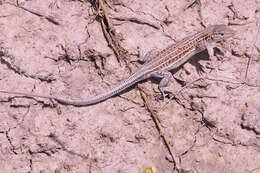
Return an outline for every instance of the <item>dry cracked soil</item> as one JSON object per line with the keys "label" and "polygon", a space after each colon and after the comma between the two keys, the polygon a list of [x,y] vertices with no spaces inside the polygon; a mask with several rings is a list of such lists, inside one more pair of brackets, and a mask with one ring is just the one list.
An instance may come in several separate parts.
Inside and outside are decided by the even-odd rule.
{"label": "dry cracked soil", "polygon": [[215,51],[215,56],[210,59],[206,51],[196,55],[181,68],[171,72],[175,77],[171,79],[168,89],[173,97],[161,98],[158,88],[158,80],[150,79],[135,85],[119,95],[95,105],[79,107],[60,104],[50,99],[36,98],[0,93],[0,172],[9,173],[50,173],[74,172],[81,173],[168,173],[172,172],[187,173],[250,173],[260,171],[260,17],[260,0],[254,0],[159,0],[12,0],[0,0],[0,90],[15,91],[73,98],[87,98],[101,93],[111,88],[127,77],[141,65],[135,60],[141,49],[145,52],[152,50],[160,50],[211,25],[224,24],[236,31],[235,36],[219,44]]}

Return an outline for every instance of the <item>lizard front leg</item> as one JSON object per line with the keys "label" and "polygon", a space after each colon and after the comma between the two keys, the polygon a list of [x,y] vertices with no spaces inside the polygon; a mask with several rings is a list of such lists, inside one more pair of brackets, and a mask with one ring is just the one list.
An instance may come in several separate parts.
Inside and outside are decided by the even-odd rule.
{"label": "lizard front leg", "polygon": [[172,75],[169,71],[157,71],[159,72],[155,72],[151,73],[151,77],[161,78],[161,80],[159,84],[159,89],[163,97],[164,100],[165,97],[167,92],[170,92],[166,90],[168,89],[166,89],[168,85],[170,80],[173,76]]}
{"label": "lizard front leg", "polygon": [[209,59],[213,59],[212,58],[214,55],[214,47],[217,46],[213,43],[209,43],[205,41],[201,41],[203,42],[198,43],[196,47],[197,51],[200,52],[206,49],[209,55]]}
{"label": "lizard front leg", "polygon": [[209,56],[209,59],[212,59],[214,56],[214,48],[215,48],[219,49],[221,53],[225,54],[227,52],[225,51],[216,43],[202,42],[198,44],[197,47],[198,50],[204,50],[206,48],[207,51]]}

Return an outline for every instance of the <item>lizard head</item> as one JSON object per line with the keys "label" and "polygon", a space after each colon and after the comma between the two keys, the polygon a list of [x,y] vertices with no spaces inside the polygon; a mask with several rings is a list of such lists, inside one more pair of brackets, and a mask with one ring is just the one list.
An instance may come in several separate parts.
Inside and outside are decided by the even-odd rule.
{"label": "lizard head", "polygon": [[208,27],[209,34],[213,36],[211,37],[213,42],[217,42],[228,39],[229,38],[234,36],[235,35],[235,31],[233,30],[229,27],[225,25],[215,25]]}

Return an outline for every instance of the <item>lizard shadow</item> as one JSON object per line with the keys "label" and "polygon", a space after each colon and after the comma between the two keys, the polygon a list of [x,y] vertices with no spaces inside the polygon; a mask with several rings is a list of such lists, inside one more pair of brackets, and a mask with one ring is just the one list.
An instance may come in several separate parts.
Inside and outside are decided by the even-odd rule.
{"label": "lizard shadow", "polygon": [[[194,55],[187,61],[183,63],[183,64],[176,68],[169,71],[173,74],[173,78],[183,87],[185,86],[187,82],[174,76],[174,74],[178,72],[178,71],[182,69],[184,64],[189,63],[195,67],[198,74],[200,74],[205,73],[204,68],[205,67],[198,62],[202,60],[205,61],[210,61],[209,55],[206,50],[203,51],[198,53]],[[161,80],[160,78],[154,78],[153,76],[153,78],[142,81],[140,82],[146,82],[144,81],[150,80],[154,83],[155,83],[159,84]],[[186,73],[189,74],[191,73],[185,69]]]}

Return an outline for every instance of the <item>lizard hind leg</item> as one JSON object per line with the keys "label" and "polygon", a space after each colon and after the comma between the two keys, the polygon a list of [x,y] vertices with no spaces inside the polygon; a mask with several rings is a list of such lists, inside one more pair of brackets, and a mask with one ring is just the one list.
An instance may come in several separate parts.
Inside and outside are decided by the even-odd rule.
{"label": "lizard hind leg", "polygon": [[166,97],[167,93],[171,93],[171,92],[167,90],[167,87],[171,78],[173,78],[173,75],[168,71],[160,71],[156,72],[153,72],[151,75],[152,77],[161,78],[161,80],[159,84],[159,89],[163,97],[163,99]]}

